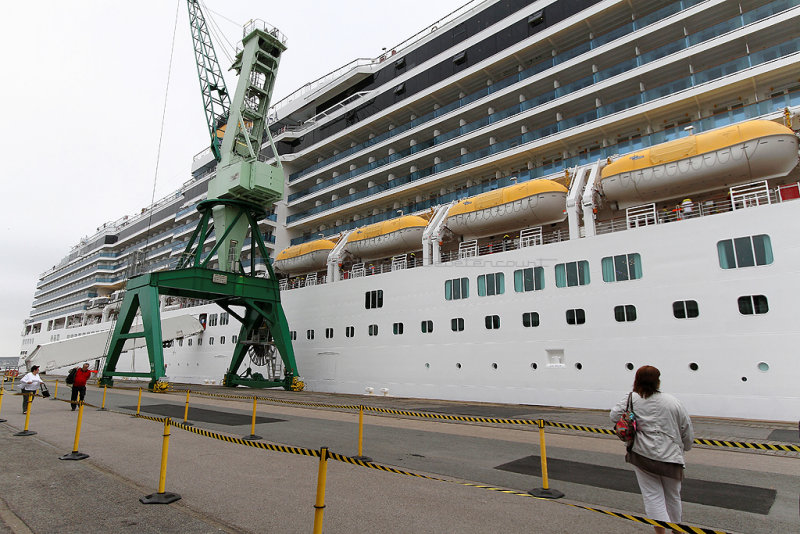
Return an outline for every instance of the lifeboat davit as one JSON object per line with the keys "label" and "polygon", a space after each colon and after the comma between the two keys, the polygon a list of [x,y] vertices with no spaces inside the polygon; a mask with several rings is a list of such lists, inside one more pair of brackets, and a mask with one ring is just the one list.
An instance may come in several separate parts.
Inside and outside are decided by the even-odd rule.
{"label": "lifeboat davit", "polygon": [[556,182],[544,179],[539,179],[483,193],[463,200],[450,207],[446,226],[457,234],[473,236],[484,236],[529,227],[560,222],[566,218],[565,212],[567,188]]}
{"label": "lifeboat davit", "polygon": [[419,216],[407,215],[390,220],[369,225],[352,232],[348,237],[345,249],[357,257],[364,259],[374,259],[387,257],[406,252],[422,249],[422,234],[429,221]]}
{"label": "lifeboat davit", "polygon": [[323,239],[313,241],[288,247],[280,252],[276,257],[274,264],[274,268],[280,272],[288,274],[308,272],[319,270],[325,267],[327,258],[332,250],[336,245],[333,241]]}
{"label": "lifeboat davit", "polygon": [[681,138],[626,155],[606,166],[601,172],[601,185],[605,197],[623,207],[680,197],[748,182],[786,176],[798,163],[798,140],[791,129],[775,122],[764,120],[753,120],[704,133]]}

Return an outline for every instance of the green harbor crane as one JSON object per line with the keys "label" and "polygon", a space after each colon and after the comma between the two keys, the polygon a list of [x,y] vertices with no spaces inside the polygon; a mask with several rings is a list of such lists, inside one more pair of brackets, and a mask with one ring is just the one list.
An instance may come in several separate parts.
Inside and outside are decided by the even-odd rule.
{"label": "green harbor crane", "polygon": [[[267,126],[267,114],[281,55],[286,49],[286,39],[279,31],[260,21],[250,21],[244,28],[244,36],[232,67],[238,73],[238,83],[232,100],[228,94],[199,2],[187,0],[196,63],[213,155],[217,161],[216,176],[209,182],[207,199],[197,205],[201,217],[182,254],[176,269],[146,273],[129,279],[108,350],[100,384],[112,384],[115,376],[150,377],[150,390],[165,376],[159,303],[161,295],[213,301],[242,324],[230,364],[223,380],[226,386],[275,387],[297,390],[302,389],[286,319],[280,301],[278,282],[258,225],[274,202],[283,197],[284,173]],[[116,366],[128,339],[145,338],[150,364],[150,373],[118,372]],[[257,365],[276,353],[280,354],[285,376],[279,377],[239,371],[247,354]],[[267,136],[276,163],[259,161],[262,139]],[[142,314],[142,332],[132,332],[131,327],[138,312]],[[241,262],[242,250],[249,233],[249,261]],[[264,262],[267,277],[257,276],[256,264]],[[203,252],[207,243],[212,241],[212,230],[214,243],[209,252]],[[216,256],[217,268],[211,268],[211,262]]]}

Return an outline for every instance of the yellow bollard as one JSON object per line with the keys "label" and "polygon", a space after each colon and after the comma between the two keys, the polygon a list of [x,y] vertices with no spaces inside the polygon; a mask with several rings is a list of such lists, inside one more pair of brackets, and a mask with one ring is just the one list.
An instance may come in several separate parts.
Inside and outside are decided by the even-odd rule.
{"label": "yellow bollard", "polygon": [[142,389],[140,386],[138,394],[137,408],[134,417],[140,415],[141,400],[142,394]]}
{"label": "yellow bollard", "polygon": [[187,421],[188,417],[189,401],[190,394],[190,390],[187,389],[186,395],[185,408],[184,414],[183,425],[191,426],[194,424],[192,423]]}
{"label": "yellow bollard", "polygon": [[72,452],[59,457],[60,460],[81,460],[89,457],[89,455],[78,451],[82,418],[84,403],[83,401],[79,401],[78,413],[74,443]]}
{"label": "yellow bollard", "polygon": [[56,378],[54,392],[52,401],[53,400],[57,400],[58,388],[59,381]]}
{"label": "yellow bollard", "polygon": [[168,504],[178,500],[182,497],[178,494],[165,492],[165,485],[169,443],[170,429],[171,419],[166,417],[165,422],[162,446],[162,454],[158,492],[140,498],[139,500],[144,504]]}
{"label": "yellow bollard", "polygon": [[263,438],[259,435],[255,435],[256,414],[257,406],[257,398],[255,395],[253,398],[253,404],[251,424],[251,434],[243,437],[243,439],[250,440],[259,440]]}
{"label": "yellow bollard", "polygon": [[540,419],[537,422],[539,428],[540,446],[540,452],[543,488],[532,489],[528,493],[536,497],[555,499],[563,497],[564,493],[554,489],[549,488],[549,484],[547,470],[546,449],[544,427],[544,420]]}
{"label": "yellow bollard", "polygon": [[322,534],[323,519],[325,504],[325,491],[327,471],[327,466],[328,448],[323,446],[320,450],[320,460],[318,474],[318,480],[315,506],[314,504],[315,512],[313,534]]}
{"label": "yellow bollard", "polygon": [[99,411],[108,411],[105,407],[106,396],[107,390],[108,385],[104,385],[102,401],[101,406],[98,410]]}
{"label": "yellow bollard", "polygon": [[[4,390],[1,386],[0,388],[0,412],[1,414],[2,407],[2,403],[4,392]],[[1,418],[0,417],[0,422],[5,422],[8,420]],[[4,376],[4,380],[5,382],[5,378]]]}
{"label": "yellow bollard", "polygon": [[367,462],[371,462],[373,458],[362,455],[363,449],[363,418],[364,406],[359,404],[359,413],[358,436],[358,455],[353,458]]}
{"label": "yellow bollard", "polygon": [[37,432],[29,430],[29,426],[30,418],[32,410],[33,398],[32,394],[27,404],[25,423],[23,431],[18,432],[13,435],[18,436],[26,436],[33,435],[37,434]]}

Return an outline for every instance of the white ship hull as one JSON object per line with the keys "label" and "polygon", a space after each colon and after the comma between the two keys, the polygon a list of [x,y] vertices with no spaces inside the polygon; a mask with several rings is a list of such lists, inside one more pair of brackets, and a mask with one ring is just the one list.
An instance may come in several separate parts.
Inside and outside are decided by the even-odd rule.
{"label": "white ship hull", "polygon": [[[800,368],[790,347],[800,345],[800,331],[792,318],[800,288],[800,245],[793,230],[784,223],[800,216],[800,202],[785,202],[695,219],[543,245],[434,266],[424,267],[281,292],[290,327],[298,333],[294,348],[300,372],[308,390],[356,394],[386,394],[395,396],[607,409],[631,386],[635,368],[649,363],[661,369],[663,390],[676,394],[694,415],[781,420],[798,419]],[[231,338],[239,333],[233,320],[228,326],[210,326],[188,346],[188,338],[163,350],[169,380],[191,383],[220,383],[230,361]],[[768,233],[777,252],[774,264],[750,269],[721,270],[718,265],[716,244],[721,238]],[[509,282],[503,295],[445,301],[444,280],[503,271]],[[601,256],[633,252],[641,254],[643,277],[638,280],[605,284],[598,269]],[[552,280],[553,265],[562,261],[584,259],[590,261],[591,284],[580,287],[556,288]],[[513,289],[513,269],[542,265],[547,275],[545,290],[518,294]],[[742,316],[735,305],[739,295],[763,294],[769,297],[769,314]],[[145,349],[124,353],[117,370],[148,371],[149,365]],[[672,317],[672,301],[694,299],[700,307],[700,318],[680,320]],[[613,307],[633,303],[639,312],[635,322],[615,322]],[[384,292],[383,308],[364,309],[364,292],[378,289]],[[577,307],[586,310],[586,324],[567,325],[564,312]],[[521,314],[538,311],[542,323],[536,328],[523,328]],[[497,314],[502,319],[499,330],[486,330],[484,317]],[[222,311],[211,304],[188,310],[197,315]],[[422,320],[434,321],[434,334],[423,334],[419,327]],[[464,318],[465,331],[452,332],[450,319]],[[392,324],[403,322],[404,335],[393,335]],[[164,312],[164,318],[186,313],[187,309]],[[355,337],[345,338],[345,327],[355,326]],[[371,323],[379,326],[378,336],[367,335]],[[334,328],[333,339],[323,337],[325,328]],[[306,340],[307,329],[316,331],[315,340]],[[676,271],[691,275],[675,278]]]}

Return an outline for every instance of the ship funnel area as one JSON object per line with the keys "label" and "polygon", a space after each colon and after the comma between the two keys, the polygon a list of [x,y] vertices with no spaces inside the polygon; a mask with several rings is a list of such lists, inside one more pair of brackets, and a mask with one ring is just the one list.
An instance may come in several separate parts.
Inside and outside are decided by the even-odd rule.
{"label": "ship funnel area", "polygon": [[[281,53],[286,49],[284,35],[263,23],[251,22],[245,29],[245,36],[233,66],[240,74],[224,135],[216,177],[209,182],[208,199],[197,205],[201,218],[188,243],[175,270],[147,273],[128,280],[124,298],[108,349],[100,384],[112,384],[115,376],[150,377],[150,390],[165,377],[159,301],[162,295],[215,302],[242,324],[230,365],[223,380],[225,386],[274,387],[299,390],[304,386],[299,378],[287,321],[281,305],[279,287],[258,224],[266,215],[266,209],[283,196],[284,174],[267,127],[267,113]],[[150,361],[150,373],[128,373],[115,371],[121,354],[135,342],[134,338],[144,338]],[[268,351],[277,350],[283,361],[283,376],[264,376],[259,373],[238,373],[248,353],[262,356]],[[269,139],[276,162],[272,165],[258,160],[264,135]],[[240,254],[249,232],[250,250],[248,265],[243,265]],[[139,312],[142,319],[143,331],[131,332],[132,322]],[[206,241],[216,241],[210,251],[206,251]],[[216,258],[219,267],[213,270],[211,262]],[[266,267],[267,277],[259,276]]]}

